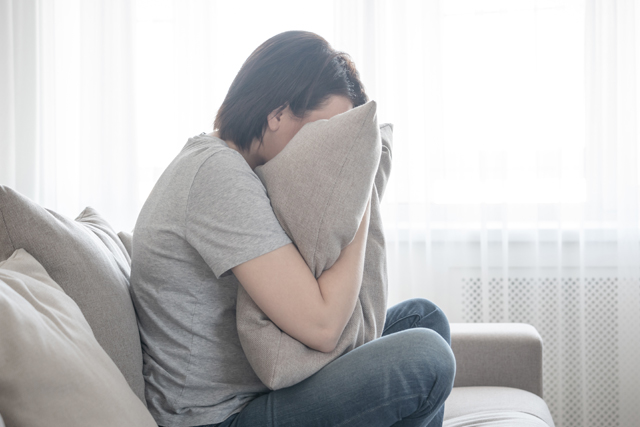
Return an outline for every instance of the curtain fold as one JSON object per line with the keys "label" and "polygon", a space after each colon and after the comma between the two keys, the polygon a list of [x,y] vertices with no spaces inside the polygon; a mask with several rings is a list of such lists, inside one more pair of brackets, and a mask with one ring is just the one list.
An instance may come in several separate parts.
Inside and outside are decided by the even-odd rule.
{"label": "curtain fold", "polygon": [[2,157],[0,161],[0,182],[6,182],[26,193],[37,194],[38,167],[33,159],[37,158],[38,152],[36,137],[36,96],[35,77],[37,56],[35,38],[36,30],[36,5],[34,0],[17,1],[13,0],[1,0],[0,5],[0,56],[4,59],[0,65],[0,141],[2,141]]}
{"label": "curtain fold", "polygon": [[[640,419],[637,408],[640,372],[634,359],[640,348],[640,312],[640,268],[638,200],[638,105],[637,101],[639,72],[638,63],[638,24],[637,3],[629,0],[610,1],[590,0],[586,4],[586,73],[587,113],[586,150],[591,192],[588,220],[601,224],[612,224],[615,278],[613,311],[607,314],[605,322],[591,321],[590,307],[585,307],[585,323],[596,328],[608,327],[613,338],[609,340],[613,350],[607,364],[598,372],[593,370],[600,365],[593,362],[605,352],[597,348],[585,356],[586,391],[583,403],[589,425],[605,422],[607,418],[590,407],[595,399],[611,404],[618,411],[619,425],[636,425]],[[595,386],[599,378],[610,376],[619,380],[617,389],[608,390]]]}
{"label": "curtain fold", "polygon": [[2,155],[0,159],[0,182],[15,187],[15,105],[14,48],[14,33],[13,16],[14,0],[0,0],[0,57],[7,59],[0,62],[0,141],[2,141]]}

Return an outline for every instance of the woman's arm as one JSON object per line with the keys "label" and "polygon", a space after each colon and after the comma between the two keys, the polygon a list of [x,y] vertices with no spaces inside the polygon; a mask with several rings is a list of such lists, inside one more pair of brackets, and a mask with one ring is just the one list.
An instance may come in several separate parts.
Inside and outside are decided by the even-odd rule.
{"label": "woman's arm", "polygon": [[335,347],[345,327],[353,312],[362,282],[365,249],[370,215],[370,201],[353,241],[343,249],[337,261],[316,280],[300,254],[292,243],[234,267],[232,271],[247,292],[264,313],[283,331],[309,347],[322,352],[331,352]]}

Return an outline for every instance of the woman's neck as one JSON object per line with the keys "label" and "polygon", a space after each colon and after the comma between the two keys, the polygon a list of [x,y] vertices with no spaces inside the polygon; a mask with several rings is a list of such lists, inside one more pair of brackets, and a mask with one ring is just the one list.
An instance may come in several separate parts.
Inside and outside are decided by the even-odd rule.
{"label": "woman's neck", "polygon": [[[253,171],[256,167],[265,163],[262,158],[258,150],[254,149],[256,147],[260,145],[255,143],[256,141],[254,140],[249,151],[249,152],[244,151],[237,147],[232,141],[228,140],[223,140],[230,148],[236,151],[241,154]],[[212,136],[221,139],[217,130],[207,135]]]}

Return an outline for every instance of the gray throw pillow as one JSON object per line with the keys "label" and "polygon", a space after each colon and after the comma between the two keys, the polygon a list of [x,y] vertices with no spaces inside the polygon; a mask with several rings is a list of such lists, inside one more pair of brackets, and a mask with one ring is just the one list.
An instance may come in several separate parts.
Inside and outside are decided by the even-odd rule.
{"label": "gray throw pillow", "polygon": [[368,201],[371,196],[371,214],[365,253],[365,264],[361,289],[354,311],[334,351],[325,353],[309,348],[279,329],[254,302],[242,286],[238,287],[236,314],[238,335],[247,358],[260,380],[270,389],[275,390],[293,385],[307,378],[338,357],[368,342],[381,336],[386,316],[387,283],[385,242],[379,204],[391,169],[392,124],[377,126],[376,103],[372,101],[328,120],[322,120],[306,124],[276,157],[256,169],[256,173],[265,185],[275,214],[283,228],[295,244],[316,278],[333,265],[343,248],[353,240]]}
{"label": "gray throw pillow", "polygon": [[23,248],[42,264],[53,280],[77,303],[90,326],[98,342],[118,367],[134,392],[145,405],[142,369],[142,353],[136,316],[129,292],[130,257],[120,239],[105,220],[93,208],[86,208],[75,221],[43,207],[8,187],[0,186],[0,261],[8,258],[18,249]]}

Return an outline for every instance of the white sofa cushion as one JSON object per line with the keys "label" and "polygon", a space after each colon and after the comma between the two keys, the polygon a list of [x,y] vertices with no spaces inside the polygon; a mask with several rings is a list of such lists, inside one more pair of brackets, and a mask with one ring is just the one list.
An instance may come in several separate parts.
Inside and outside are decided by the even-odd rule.
{"label": "white sofa cushion", "polygon": [[6,261],[0,262],[0,359],[0,412],[9,426],[51,427],[100,426],[128,426],[155,427],[155,422],[143,403],[138,399],[117,367],[96,340],[90,327],[78,306],[47,273],[40,263],[24,249],[17,249]]}
{"label": "white sofa cushion", "polygon": [[[445,404],[444,426],[448,427],[479,426],[546,426],[553,427],[554,423],[548,408],[544,400],[535,394],[520,389],[505,387],[476,386],[478,387],[454,387]],[[536,418],[541,421],[534,425],[535,420],[530,417]]]}
{"label": "white sofa cushion", "polygon": [[532,415],[520,412],[510,411],[500,411],[496,412],[481,412],[469,415],[454,418],[444,422],[443,427],[548,427],[548,424],[539,418]]}

